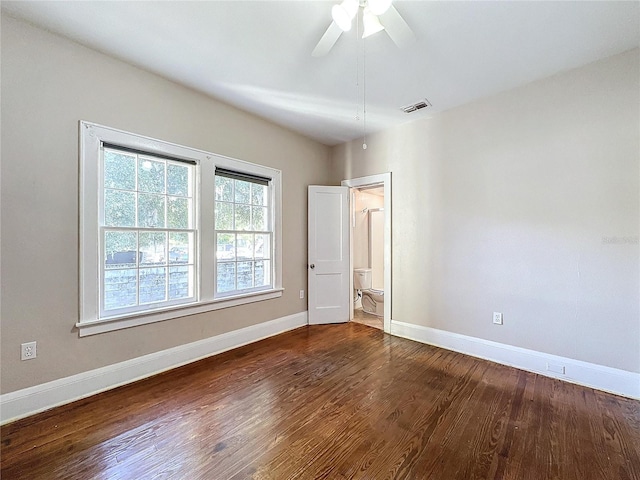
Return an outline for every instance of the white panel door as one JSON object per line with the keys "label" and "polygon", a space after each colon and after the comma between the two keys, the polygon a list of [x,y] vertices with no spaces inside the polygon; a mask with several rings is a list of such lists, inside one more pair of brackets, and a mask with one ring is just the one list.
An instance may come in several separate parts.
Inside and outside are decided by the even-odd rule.
{"label": "white panel door", "polygon": [[326,186],[309,186],[308,195],[308,308],[309,324],[341,323],[349,321],[350,284],[348,187]]}

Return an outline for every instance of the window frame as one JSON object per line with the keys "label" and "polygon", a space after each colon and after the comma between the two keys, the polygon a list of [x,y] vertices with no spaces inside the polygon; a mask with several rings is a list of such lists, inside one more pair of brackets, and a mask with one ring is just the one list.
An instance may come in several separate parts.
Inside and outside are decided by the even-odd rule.
{"label": "window frame", "polygon": [[[141,234],[150,233],[166,233],[168,242],[172,233],[190,233],[194,236],[192,264],[172,264],[167,260],[166,265],[145,266],[139,257],[135,263],[135,267],[130,267],[126,270],[135,270],[137,279],[136,286],[136,304],[113,309],[106,310],[106,295],[99,295],[99,306],[100,318],[108,318],[141,312],[147,312],[167,307],[186,305],[197,301],[198,289],[198,272],[197,253],[199,249],[198,224],[196,217],[196,205],[199,194],[196,178],[197,164],[190,161],[182,161],[176,158],[163,158],[159,155],[148,152],[132,152],[117,146],[104,144],[100,146],[99,163],[99,196],[104,195],[107,189],[114,190],[104,185],[105,175],[105,160],[104,156],[106,151],[117,152],[130,156],[134,156],[137,171],[139,160],[147,158],[155,162],[164,162],[166,166],[175,165],[192,168],[190,179],[192,194],[183,198],[192,199],[192,207],[189,222],[192,227],[180,228],[172,228],[165,221],[163,227],[153,227],[142,225],[138,220],[134,226],[124,226],[106,225],[106,195],[98,204],[100,209],[98,218],[100,267],[99,290],[105,292],[107,272],[114,270],[102,267],[102,262],[106,257],[106,246],[104,240],[104,233],[111,231],[123,231],[135,232],[139,243]],[[141,272],[147,269],[166,268],[166,286],[168,290],[171,268],[190,266],[195,270],[191,275],[193,295],[172,300],[168,298],[155,302],[140,303],[139,298],[141,286]],[[132,192],[136,197],[136,207],[140,195],[149,194],[140,191],[137,184]],[[165,218],[166,216],[170,194],[166,191],[162,194],[165,198]],[[166,253],[169,258],[170,252],[167,247]],[[133,214],[138,218],[138,210]]]}
{"label": "window frame", "polygon": [[[76,324],[80,337],[145,324],[281,297],[282,293],[282,224],[281,171],[268,167],[88,122],[80,120],[79,127],[80,146],[79,205],[80,209],[79,240],[79,319]],[[103,143],[144,151],[152,155],[167,156],[195,162],[194,209],[197,251],[196,258],[195,302],[109,316],[100,317],[100,307],[103,300],[101,290],[101,252],[100,231],[103,227],[99,214],[99,196],[102,191],[102,176],[101,147]],[[270,178],[270,214],[272,218],[272,288],[216,297],[215,292],[216,271],[215,218],[215,166],[227,169]]]}
{"label": "window frame", "polygon": [[[269,235],[269,246],[273,245],[274,237],[274,210],[272,192],[272,181],[268,181],[268,198],[266,207],[252,204],[253,203],[245,204],[236,201],[235,195],[235,180],[241,179],[232,179],[234,182],[233,196],[235,197],[230,201],[219,200],[220,203],[233,205],[232,210],[235,213],[237,205],[246,205],[252,208],[256,206],[267,209],[267,213],[266,220],[267,228],[261,231],[255,230],[226,229],[214,227],[214,242],[216,245],[216,274],[218,271],[218,263],[234,263],[234,276],[236,283],[238,279],[238,264],[249,261],[254,264],[259,261],[267,261],[269,265],[269,276],[270,280],[269,285],[263,286],[254,286],[249,288],[241,289],[236,288],[228,291],[219,291],[217,281],[214,287],[214,294],[216,298],[224,298],[241,294],[264,291],[272,288],[274,276],[274,265],[272,248],[270,248],[270,255],[266,258],[257,258],[254,256],[249,260],[241,260],[237,257],[238,245],[234,241],[235,255],[232,260],[219,260],[217,257],[217,242],[218,236],[228,234],[236,236],[236,241],[238,235]],[[234,170],[233,173],[247,174],[248,177],[255,176],[245,171],[240,171]],[[243,180],[250,183],[259,184],[258,182],[251,182],[251,178],[243,179]],[[219,201],[214,199],[214,210],[215,208],[215,203]],[[235,214],[232,217],[235,223]],[[216,167],[222,167],[219,163]],[[225,174],[220,176],[224,178]],[[218,175],[214,172],[215,177]]]}

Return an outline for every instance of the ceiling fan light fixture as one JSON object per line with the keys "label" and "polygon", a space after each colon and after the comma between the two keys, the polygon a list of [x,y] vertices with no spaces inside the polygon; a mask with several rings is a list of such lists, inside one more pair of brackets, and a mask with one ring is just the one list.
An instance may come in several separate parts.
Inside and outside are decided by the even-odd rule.
{"label": "ceiling fan light fixture", "polygon": [[334,5],[332,8],[332,17],[334,22],[338,25],[340,29],[346,32],[351,29],[352,21],[356,15],[359,7],[358,0],[344,0],[338,5]]}
{"label": "ceiling fan light fixture", "polygon": [[384,14],[391,6],[393,0],[368,0],[367,4],[372,13],[377,16]]}
{"label": "ceiling fan light fixture", "polygon": [[373,14],[368,7],[364,9],[363,16],[363,33],[362,38],[366,38],[380,31],[384,30],[384,28],[380,22],[377,16]]}

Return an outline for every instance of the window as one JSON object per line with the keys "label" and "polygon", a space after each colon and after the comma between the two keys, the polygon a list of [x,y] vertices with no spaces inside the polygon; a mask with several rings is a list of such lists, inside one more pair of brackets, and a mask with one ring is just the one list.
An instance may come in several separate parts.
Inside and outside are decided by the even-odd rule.
{"label": "window", "polygon": [[81,141],[80,294],[80,318],[77,324],[81,336],[208,311],[281,296],[281,200],[280,171],[273,169],[81,121],[80,128]]}
{"label": "window", "polygon": [[195,164],[177,160],[171,160],[103,144],[101,149],[102,191],[99,199],[100,211],[100,243],[102,248],[101,275],[101,316],[145,310],[155,307],[192,302],[195,298],[196,248],[196,233],[194,217],[194,184]]}
{"label": "window", "polygon": [[243,292],[262,289],[271,287],[271,251],[272,239],[269,197],[269,183],[271,179],[253,176],[217,168],[215,174],[215,237],[217,266],[216,291],[217,296],[227,295],[234,292]]}

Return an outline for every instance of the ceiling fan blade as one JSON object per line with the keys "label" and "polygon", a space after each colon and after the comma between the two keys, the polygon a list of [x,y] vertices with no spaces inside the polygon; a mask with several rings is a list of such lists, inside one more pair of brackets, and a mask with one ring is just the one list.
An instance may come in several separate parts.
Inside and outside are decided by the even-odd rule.
{"label": "ceiling fan blade", "polygon": [[380,20],[386,31],[394,42],[399,48],[403,48],[415,42],[416,38],[412,30],[394,6],[392,5],[386,12],[379,17]]}
{"label": "ceiling fan blade", "polygon": [[312,57],[320,57],[326,55],[331,49],[338,39],[342,33],[342,31],[338,25],[334,22],[332,22],[314,49],[312,53]]}

